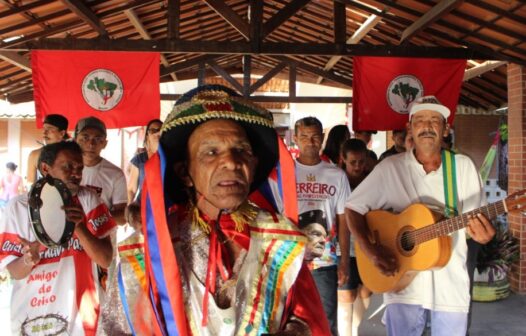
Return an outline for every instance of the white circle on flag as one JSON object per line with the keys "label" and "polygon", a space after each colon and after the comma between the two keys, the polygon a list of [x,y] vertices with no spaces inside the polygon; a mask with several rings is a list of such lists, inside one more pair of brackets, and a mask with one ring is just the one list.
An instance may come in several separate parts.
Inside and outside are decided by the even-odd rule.
{"label": "white circle on flag", "polygon": [[394,111],[400,114],[408,114],[412,103],[418,98],[424,95],[424,89],[420,80],[416,77],[412,75],[400,75],[393,79],[387,87],[386,98],[389,105]]}
{"label": "white circle on flag", "polygon": [[97,69],[92,71],[84,77],[82,84],[82,94],[84,99],[89,106],[98,111],[107,111],[113,109],[121,100],[123,96],[123,87],[122,82],[118,76],[112,71],[105,69]]}

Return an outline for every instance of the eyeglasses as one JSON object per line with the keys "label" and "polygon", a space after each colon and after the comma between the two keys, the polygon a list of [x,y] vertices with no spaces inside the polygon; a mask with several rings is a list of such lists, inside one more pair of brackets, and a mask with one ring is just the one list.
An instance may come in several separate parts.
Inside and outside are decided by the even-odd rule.
{"label": "eyeglasses", "polygon": [[161,128],[154,128],[152,127],[148,129],[148,134],[154,134],[160,132]]}

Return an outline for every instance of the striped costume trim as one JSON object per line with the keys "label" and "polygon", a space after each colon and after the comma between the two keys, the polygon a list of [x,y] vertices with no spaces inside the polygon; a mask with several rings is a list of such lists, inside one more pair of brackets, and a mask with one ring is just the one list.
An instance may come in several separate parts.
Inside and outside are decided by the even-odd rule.
{"label": "striped costume trim", "polygon": [[252,302],[252,305],[247,307],[238,330],[244,335],[257,335],[264,333],[275,332],[272,328],[271,322],[275,320],[277,315],[281,315],[280,306],[284,282],[284,278],[292,263],[302,254],[305,244],[303,241],[284,241],[273,239],[265,241],[265,253],[262,254],[257,274],[260,274],[254,280],[254,285],[249,294],[247,302]]}

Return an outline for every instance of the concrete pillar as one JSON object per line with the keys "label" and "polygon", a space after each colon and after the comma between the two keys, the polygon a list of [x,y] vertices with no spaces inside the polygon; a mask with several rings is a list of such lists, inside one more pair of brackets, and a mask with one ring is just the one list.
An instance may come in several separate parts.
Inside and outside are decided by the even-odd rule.
{"label": "concrete pillar", "polygon": [[7,133],[8,137],[7,139],[8,157],[10,162],[14,162],[16,164],[20,167],[21,165],[21,120],[17,119],[9,118],[8,121],[8,126]]}
{"label": "concrete pillar", "polygon": [[[525,139],[526,135],[526,67],[510,63],[507,70],[508,90],[508,148],[509,152],[508,161],[509,166],[508,177],[508,194],[521,190],[526,188],[526,143]],[[520,293],[526,293],[526,216],[520,213],[516,213],[508,215],[510,232],[520,241],[520,260],[513,265],[510,274],[510,283],[513,290]]]}

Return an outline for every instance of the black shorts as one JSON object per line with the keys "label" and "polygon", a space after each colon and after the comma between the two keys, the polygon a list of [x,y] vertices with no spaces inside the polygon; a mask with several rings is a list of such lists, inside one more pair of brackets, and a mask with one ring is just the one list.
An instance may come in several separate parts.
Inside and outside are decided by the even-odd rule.
{"label": "black shorts", "polygon": [[[342,285],[337,289],[342,290],[352,290],[356,289],[360,286],[359,285],[363,284],[361,279],[359,273],[355,257],[350,257],[349,260],[349,279],[347,283]],[[338,257],[339,263],[340,261],[340,257]]]}

